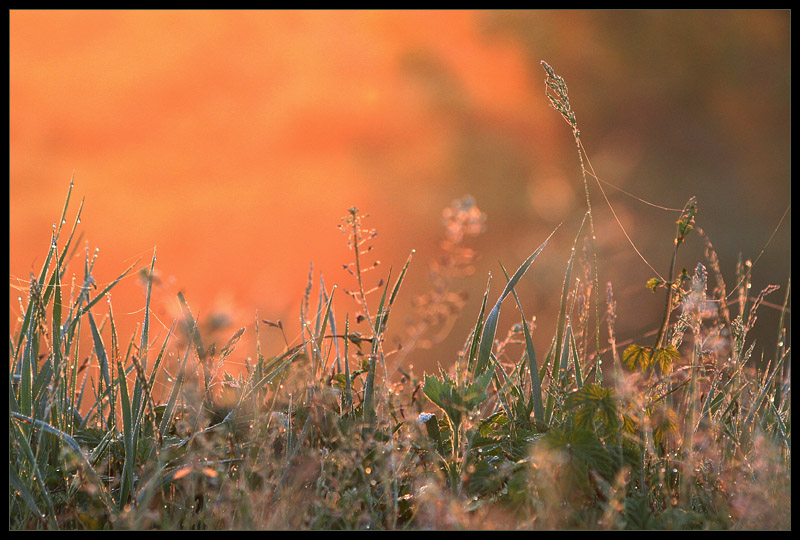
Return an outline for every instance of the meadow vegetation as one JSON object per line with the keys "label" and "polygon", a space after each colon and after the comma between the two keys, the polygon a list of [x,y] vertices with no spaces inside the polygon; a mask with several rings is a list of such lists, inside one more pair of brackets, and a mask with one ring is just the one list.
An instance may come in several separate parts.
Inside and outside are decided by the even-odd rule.
{"label": "meadow vegetation", "polygon": [[[82,280],[64,281],[75,253],[80,207],[71,230],[65,227],[72,185],[39,275],[32,275],[10,343],[9,396],[9,529],[791,529],[789,284],[784,289],[774,351],[754,359],[751,333],[764,298],[779,288],[771,285],[755,296],[750,294],[752,263],[740,262],[732,288],[726,285],[713,245],[698,226],[702,203],[692,197],[676,214],[676,228],[664,245],[673,252],[670,268],[642,285],[642,294],[663,294],[664,314],[654,340],[616,348],[616,306],[611,282],[600,288],[589,185],[596,177],[586,154],[564,80],[544,62],[548,99],[573,130],[588,209],[577,232],[556,228],[512,274],[501,266],[502,278],[489,276],[479,313],[467,314],[475,322],[462,347],[435,373],[414,374],[384,338],[412,258],[380,280],[372,249],[379,246],[358,209],[350,208],[339,227],[352,250],[348,285],[328,287],[309,276],[300,311],[301,334],[274,357],[262,354],[258,334],[284,331],[282,322],[255,318],[256,351],[237,351],[243,327],[219,347],[202,334],[187,298],[177,295],[184,314],[164,336],[152,336],[150,302],[156,256],[142,272],[148,287],[141,324],[130,338],[118,335],[108,293],[134,266],[102,289],[92,275],[97,253],[85,255]],[[417,342],[445,333],[465,303],[452,284],[475,260],[467,241],[482,231],[485,217],[471,198],[463,198],[444,211],[441,253],[431,268],[431,290],[416,297],[417,316],[401,351],[408,358]],[[554,233],[576,235],[566,262],[555,329],[535,328],[514,287],[525,275],[535,275],[534,262]],[[703,242],[706,257],[678,272],[680,247],[687,241]],[[337,315],[335,297],[345,294],[357,301],[358,313]],[[518,312],[519,322],[498,336],[500,310]],[[245,357],[246,369],[235,377],[225,372],[225,360]],[[534,348],[533,332],[548,334],[548,350]],[[162,396],[153,391],[157,382],[167,386]]]}

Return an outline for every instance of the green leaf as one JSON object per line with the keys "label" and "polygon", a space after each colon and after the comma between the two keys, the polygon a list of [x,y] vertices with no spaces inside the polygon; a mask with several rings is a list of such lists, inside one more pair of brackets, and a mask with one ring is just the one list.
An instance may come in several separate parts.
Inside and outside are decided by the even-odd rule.
{"label": "green leaf", "polygon": [[121,402],[123,422],[123,437],[125,456],[121,481],[119,508],[122,509],[127,502],[133,488],[133,470],[136,458],[135,441],[133,430],[133,419],[132,406],[130,402],[128,391],[125,371],[121,363],[118,363],[118,382],[120,389]]}
{"label": "green leaf", "polygon": [[489,437],[495,434],[498,429],[507,424],[508,424],[509,420],[508,416],[502,412],[498,412],[481,422],[479,429],[479,434],[483,437]]}
{"label": "green leaf", "polygon": [[491,273],[488,279],[486,288],[477,320],[470,339],[469,353],[467,365],[467,372],[473,372],[473,366],[476,359],[484,322],[484,315],[487,303],[491,279]]}
{"label": "green leaf", "polygon": [[455,383],[444,375],[442,379],[435,376],[426,376],[423,389],[423,393],[436,405],[443,410],[456,430],[460,424],[462,419],[462,415],[465,410],[463,399],[457,391]]}
{"label": "green leaf", "polygon": [[611,480],[614,475],[614,460],[604,445],[592,431],[585,429],[578,429],[567,431],[562,428],[553,428],[540,441],[547,448],[552,451],[559,451],[567,460],[567,469],[572,474],[579,485],[588,486],[590,470],[594,470],[607,480]]}
{"label": "green leaf", "polygon": [[437,450],[442,455],[445,453],[440,429],[438,420],[435,414],[431,414],[426,418],[421,415],[420,418],[424,421],[427,433],[430,439],[436,444]]}
{"label": "green leaf", "polygon": [[464,403],[467,411],[472,411],[478,406],[486,400],[488,396],[486,391],[492,379],[493,371],[488,370],[474,380],[475,381],[466,388],[463,398]]}
{"label": "green leaf", "polygon": [[620,422],[617,399],[614,390],[595,383],[588,383],[578,390],[569,394],[565,401],[565,406],[570,410],[576,411],[575,418],[575,428],[593,430],[595,421],[600,423],[606,433],[614,432],[619,428]]}

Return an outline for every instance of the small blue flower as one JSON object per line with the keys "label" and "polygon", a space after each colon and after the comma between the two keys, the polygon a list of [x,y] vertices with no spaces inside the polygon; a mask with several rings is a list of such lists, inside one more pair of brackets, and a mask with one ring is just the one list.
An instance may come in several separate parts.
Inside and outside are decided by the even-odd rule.
{"label": "small blue flower", "polygon": [[422,424],[426,424],[433,416],[434,418],[434,414],[428,413],[420,413],[418,419],[417,418],[417,423]]}

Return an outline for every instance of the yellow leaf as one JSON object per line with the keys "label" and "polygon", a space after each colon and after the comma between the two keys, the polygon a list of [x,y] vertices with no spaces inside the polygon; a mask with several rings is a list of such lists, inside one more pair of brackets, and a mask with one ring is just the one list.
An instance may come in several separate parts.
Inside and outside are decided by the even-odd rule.
{"label": "yellow leaf", "polygon": [[638,368],[641,372],[645,370],[650,366],[652,358],[652,349],[648,347],[644,347],[634,344],[633,344],[625,349],[622,356],[622,360],[632,372]]}
{"label": "yellow leaf", "polygon": [[680,354],[674,345],[669,345],[667,348],[657,349],[653,355],[653,363],[658,364],[659,369],[663,375],[668,375],[672,370],[673,363],[679,359],[680,359]]}

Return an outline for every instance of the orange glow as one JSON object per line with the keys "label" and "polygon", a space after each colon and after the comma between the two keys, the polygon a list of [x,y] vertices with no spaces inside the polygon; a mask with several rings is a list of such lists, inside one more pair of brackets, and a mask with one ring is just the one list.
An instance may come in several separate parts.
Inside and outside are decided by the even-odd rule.
{"label": "orange glow", "polygon": [[[175,294],[181,290],[200,320],[224,313],[231,323],[216,338],[219,346],[240,326],[249,327],[233,358],[255,355],[252,327],[256,318],[284,321],[290,339],[299,334],[298,309],[313,261],[315,302],[321,272],[328,290],[337,283],[337,318],[356,311],[341,289],[354,287],[342,266],[352,259],[337,225],[352,205],[372,215],[367,225],[378,230],[375,251],[382,264],[372,283],[393,269],[393,281],[412,249],[417,249],[394,321],[400,340],[414,299],[430,287],[426,274],[441,235],[440,212],[455,199],[471,193],[488,216],[486,233],[474,245],[484,255],[473,277],[456,286],[470,291],[463,319],[444,348],[416,362],[420,372],[443,357],[454,359],[474,319],[489,271],[500,276],[497,259],[513,270],[562,220],[570,220],[537,265],[537,277],[519,284],[527,315],[537,315],[545,334],[537,337],[546,348],[568,250],[584,210],[583,189],[570,132],[546,103],[539,60],[546,57],[568,79],[589,152],[597,151],[600,176],[666,206],[681,206],[694,186],[660,189],[667,181],[645,168],[654,148],[671,155],[682,150],[655,137],[664,135],[650,123],[675,116],[652,105],[689,94],[698,99],[693,77],[668,70],[659,79],[677,90],[649,87],[626,73],[622,52],[636,69],[645,69],[650,63],[633,64],[638,46],[614,42],[614,17],[601,12],[345,11],[14,11],[10,12],[10,327],[13,332],[30,272],[38,275],[73,172],[76,186],[67,220],[70,227],[81,198],[86,197],[80,229],[85,233],[64,284],[67,299],[72,274],[80,286],[85,243],[100,250],[95,272],[101,288],[138,259],[136,269],[111,292],[120,341],[126,342],[142,318],[144,288],[137,273],[157,253],[153,335],[162,339],[179,309]],[[716,106],[699,123],[750,126],[745,142],[759,132],[781,137],[782,125],[757,125],[727,78],[709,91]],[[783,14],[754,12],[749,18],[752,35],[739,17],[719,15],[758,54],[760,43],[774,53],[785,27]],[[607,248],[615,262],[600,281],[619,278],[616,268],[625,268],[627,283],[644,283],[650,276],[623,242]],[[637,238],[659,266],[675,217],[660,213]],[[770,211],[783,204],[782,161],[766,156],[762,147],[752,162],[776,164],[773,192],[780,205],[754,195],[749,201]],[[729,165],[742,140],[727,142],[714,134],[721,162]],[[279,332],[261,328],[266,349],[279,350],[284,342]],[[599,215],[598,236],[620,232],[607,215]],[[635,133],[636,151],[606,142],[623,140]],[[697,15],[688,13],[674,23],[684,28]],[[635,315],[632,329],[641,333],[644,316]],[[706,42],[701,41],[682,52],[688,58]],[[681,123],[672,129],[684,140],[688,129]],[[692,179],[692,175],[669,171],[669,178]],[[658,305],[642,307],[657,319]],[[769,237],[758,230],[753,243]],[[697,61],[705,74],[711,62]],[[764,109],[755,118],[772,118]],[[649,244],[653,231],[664,233]]]}
{"label": "orange glow", "polygon": [[[181,289],[201,316],[223,309],[250,324],[255,309],[276,318],[292,312],[306,284],[309,261],[324,272],[349,257],[334,227],[350,205],[357,204],[382,220],[382,233],[416,236],[423,231],[404,217],[420,205],[430,222],[452,196],[428,203],[430,180],[446,162],[443,127],[431,122],[417,91],[402,79],[402,59],[409,49],[439,57],[463,76],[466,88],[492,114],[508,114],[525,101],[529,84],[518,48],[501,44],[486,46],[476,37],[475,14],[467,12],[14,12],[11,35],[11,274],[24,281],[42,263],[48,226],[61,207],[69,176],[76,171],[76,197],[87,196],[81,222],[91,247],[101,247],[97,272],[107,280],[139,258],[146,265],[156,245],[166,306],[154,311],[166,326],[177,311],[173,293]],[[142,288],[122,283],[112,294],[117,316],[142,309]],[[369,165],[376,160],[379,171],[395,171],[412,197],[402,197]]]}

